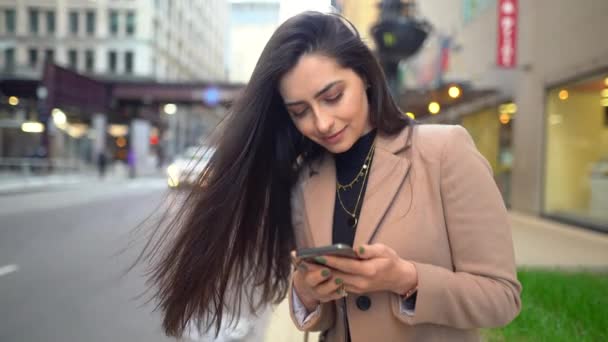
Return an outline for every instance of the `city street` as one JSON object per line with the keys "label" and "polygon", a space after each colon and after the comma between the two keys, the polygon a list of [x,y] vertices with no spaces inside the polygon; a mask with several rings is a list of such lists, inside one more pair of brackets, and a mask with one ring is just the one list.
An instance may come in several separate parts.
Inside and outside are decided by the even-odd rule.
{"label": "city street", "polygon": [[144,218],[153,211],[163,196],[166,185],[164,179],[136,179],[135,181],[110,180],[72,186],[40,193],[0,195],[0,318],[0,342],[31,341],[65,342],[72,341],[170,341],[160,332],[160,315],[152,313],[153,306],[136,297],[144,290],[144,282],[137,272],[121,275],[137,253],[137,247],[121,253],[129,241],[132,229]]}

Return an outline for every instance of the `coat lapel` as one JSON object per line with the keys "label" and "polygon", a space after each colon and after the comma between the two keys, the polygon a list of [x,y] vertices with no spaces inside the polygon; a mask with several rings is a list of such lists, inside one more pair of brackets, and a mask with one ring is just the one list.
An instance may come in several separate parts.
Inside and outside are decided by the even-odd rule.
{"label": "coat lapel", "polygon": [[311,167],[312,174],[304,186],[304,198],[307,218],[310,226],[309,228],[312,234],[313,242],[313,247],[325,246],[332,244],[333,218],[335,202],[336,182],[336,173],[334,159],[328,154],[324,155],[319,164]]}
{"label": "coat lapel", "polygon": [[[411,143],[413,126],[409,126],[400,133],[392,136],[377,135],[376,149],[370,173],[354,242],[355,246],[371,243],[378,230],[382,220],[398,192],[402,187],[410,169],[410,162],[405,153],[399,153],[410,147]],[[336,196],[336,172],[334,158],[329,154],[325,154],[321,160],[309,169],[314,171],[306,181],[303,189],[305,210],[313,240],[313,246],[323,246],[332,244],[333,219]]]}
{"label": "coat lapel", "polygon": [[396,154],[408,148],[411,144],[410,128],[403,130],[400,134],[390,137],[382,136],[378,136],[376,143],[376,150],[370,171],[368,183],[363,203],[356,234],[355,235],[354,246],[372,243],[384,217],[404,183],[409,173],[411,165],[410,161],[405,154]]}

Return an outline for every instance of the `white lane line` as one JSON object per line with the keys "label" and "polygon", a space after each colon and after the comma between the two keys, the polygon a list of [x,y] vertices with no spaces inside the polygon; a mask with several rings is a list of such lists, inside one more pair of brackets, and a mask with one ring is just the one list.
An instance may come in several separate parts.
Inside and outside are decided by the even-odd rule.
{"label": "white lane line", "polygon": [[0,267],[0,277],[17,271],[19,270],[19,266],[14,264],[10,265],[8,265]]}

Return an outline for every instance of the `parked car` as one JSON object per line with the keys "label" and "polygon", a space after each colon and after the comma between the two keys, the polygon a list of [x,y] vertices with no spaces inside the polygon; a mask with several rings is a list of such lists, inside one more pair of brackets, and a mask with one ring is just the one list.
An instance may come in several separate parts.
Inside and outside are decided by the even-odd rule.
{"label": "parked car", "polygon": [[215,149],[204,146],[193,146],[187,148],[184,153],[178,156],[173,163],[169,165],[167,169],[168,183],[169,187],[174,188],[192,186],[197,184],[199,177],[215,151]]}

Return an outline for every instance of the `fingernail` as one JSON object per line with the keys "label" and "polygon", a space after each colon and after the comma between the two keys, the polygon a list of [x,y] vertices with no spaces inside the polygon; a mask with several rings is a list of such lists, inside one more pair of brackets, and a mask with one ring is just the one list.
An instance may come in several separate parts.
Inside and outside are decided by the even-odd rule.
{"label": "fingernail", "polygon": [[315,257],[314,259],[317,263],[321,264],[325,264],[326,263],[326,259],[322,257]]}
{"label": "fingernail", "polygon": [[321,275],[325,278],[329,276],[330,274],[329,270],[325,269],[324,269],[321,271]]}
{"label": "fingernail", "polygon": [[339,285],[343,283],[343,280],[340,278],[336,278],[335,280],[335,284]]}
{"label": "fingernail", "polygon": [[359,249],[359,254],[364,254],[365,250],[363,246],[360,246]]}
{"label": "fingernail", "polygon": [[308,267],[304,264],[302,263],[298,265],[298,269],[299,268],[304,271],[308,271]]}

